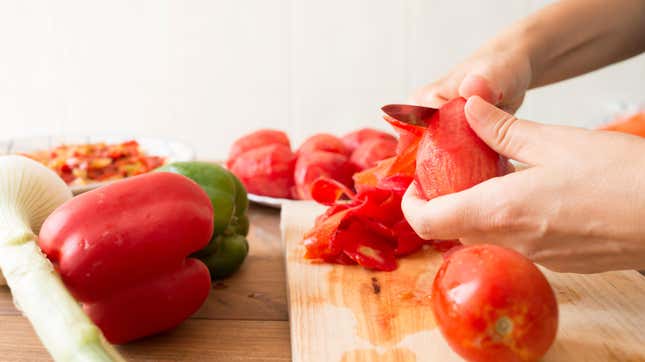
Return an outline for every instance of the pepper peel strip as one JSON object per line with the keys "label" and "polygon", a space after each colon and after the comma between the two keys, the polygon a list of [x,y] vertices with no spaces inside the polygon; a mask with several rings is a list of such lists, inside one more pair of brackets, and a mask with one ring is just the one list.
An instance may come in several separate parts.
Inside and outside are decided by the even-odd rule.
{"label": "pepper peel strip", "polygon": [[304,244],[306,249],[305,258],[340,264],[358,264],[366,268],[387,271],[395,270],[397,266],[396,257],[408,255],[421,249],[425,245],[434,243],[422,239],[415,233],[405,219],[401,210],[401,198],[414,178],[416,165],[416,154],[420,140],[424,131],[424,127],[405,124],[389,117],[385,119],[396,129],[400,136],[396,156],[382,161],[374,167],[354,175],[356,193],[336,181],[322,177],[313,183],[311,193],[314,200],[330,207],[317,218],[315,226],[304,236]]}

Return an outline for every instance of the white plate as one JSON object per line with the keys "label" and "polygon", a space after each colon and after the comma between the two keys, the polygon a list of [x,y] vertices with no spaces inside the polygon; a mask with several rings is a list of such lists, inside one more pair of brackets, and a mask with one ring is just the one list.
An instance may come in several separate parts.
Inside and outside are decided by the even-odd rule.
{"label": "white plate", "polygon": [[280,198],[276,198],[272,197],[253,194],[249,193],[248,196],[249,201],[258,204],[278,209],[280,209],[285,203],[296,202],[299,200],[297,200]]}
{"label": "white plate", "polygon": [[[0,154],[30,153],[41,150],[45,150],[53,148],[62,144],[82,144],[104,142],[111,144],[124,142],[130,140],[136,140],[139,144],[142,150],[148,155],[165,157],[167,163],[181,161],[189,161],[194,160],[195,156],[194,151],[189,146],[179,142],[155,138],[151,138],[127,136],[76,136],[47,136],[20,138],[5,140],[0,141]],[[75,186],[70,187],[74,194],[85,192],[109,183],[110,182],[97,182],[91,184]]]}

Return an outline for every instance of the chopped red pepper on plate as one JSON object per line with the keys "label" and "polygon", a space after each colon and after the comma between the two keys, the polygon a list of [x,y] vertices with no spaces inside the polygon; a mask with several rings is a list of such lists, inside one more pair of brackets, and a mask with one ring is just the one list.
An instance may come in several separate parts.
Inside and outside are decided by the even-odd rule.
{"label": "chopped red pepper on plate", "polygon": [[23,155],[41,163],[53,170],[68,184],[75,186],[96,182],[110,181],[146,173],[164,164],[164,157],[149,155],[142,151],[138,143],[133,140],[116,144],[96,143],[73,145],[61,145],[49,150],[39,151]]}

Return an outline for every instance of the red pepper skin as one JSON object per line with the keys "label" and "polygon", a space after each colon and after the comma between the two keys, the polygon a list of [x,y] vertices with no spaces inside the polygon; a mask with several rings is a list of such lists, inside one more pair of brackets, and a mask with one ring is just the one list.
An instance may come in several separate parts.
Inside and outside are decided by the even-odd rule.
{"label": "red pepper skin", "polygon": [[348,187],[352,187],[352,177],[354,169],[346,156],[340,154],[324,151],[314,151],[307,153],[301,153],[296,163],[294,172],[295,190],[296,198],[304,200],[312,199],[311,189],[315,181],[322,177],[331,178]]}
{"label": "red pepper skin", "polygon": [[[379,180],[377,187],[365,187],[356,195],[343,185],[333,180],[321,178],[313,184],[312,193],[316,201],[330,206],[326,212],[318,217],[314,228],[305,235],[303,242],[306,249],[305,258],[340,264],[358,264],[365,268],[386,271],[394,270],[397,266],[396,257],[410,254],[419,250],[424,244],[431,243],[421,239],[417,236],[404,218],[400,206],[402,196],[414,178],[404,175],[396,175]],[[348,201],[339,200],[344,196],[349,197]]]}
{"label": "red pepper skin", "polygon": [[352,200],[355,196],[354,192],[345,185],[333,179],[323,177],[318,179],[312,184],[311,191],[311,195],[313,200],[324,205],[333,206],[343,195],[347,195]]}
{"label": "red pepper skin", "polygon": [[376,186],[380,181],[386,178],[395,176],[414,177],[416,168],[416,160],[419,143],[425,131],[425,127],[407,124],[396,120],[386,115],[385,118],[395,129],[399,134],[399,138],[397,148],[397,155],[391,158],[385,159],[377,163],[377,165],[371,168],[355,174],[353,177],[355,187],[359,192],[362,188]]}
{"label": "red pepper skin", "polygon": [[194,181],[177,174],[160,172],[133,177],[77,196],[54,211],[44,223],[39,236],[39,245],[55,266],[69,290],[84,306],[89,316],[102,330],[108,340],[113,343],[122,343],[167,329],[176,325],[199,308],[210,291],[210,277],[206,265],[188,256],[208,245],[213,231],[213,208],[208,196]]}
{"label": "red pepper skin", "polygon": [[399,135],[397,150],[397,154],[402,154],[404,151],[414,147],[418,144],[425,131],[427,125],[430,121],[430,118],[418,121],[423,125],[415,125],[399,121],[385,114],[384,118],[396,131]]}

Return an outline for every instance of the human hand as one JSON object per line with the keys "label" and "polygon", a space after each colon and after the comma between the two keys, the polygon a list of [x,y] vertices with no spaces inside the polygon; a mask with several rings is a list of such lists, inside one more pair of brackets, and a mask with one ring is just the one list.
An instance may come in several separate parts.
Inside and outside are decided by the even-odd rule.
{"label": "human hand", "polygon": [[645,139],[625,134],[542,124],[518,119],[477,97],[471,97],[466,104],[465,111],[470,126],[484,142],[500,154],[530,165],[527,169],[488,180],[464,191],[435,198],[429,201],[419,198],[414,184],[409,188],[402,202],[403,211],[412,228],[424,239],[459,239],[463,244],[492,243],[515,249],[538,263],[556,271],[579,272],[595,272],[623,269],[645,269]]}
{"label": "human hand", "polygon": [[531,84],[531,67],[528,53],[522,46],[516,45],[521,39],[516,39],[509,35],[502,34],[483,47],[468,59],[454,68],[444,77],[417,90],[411,99],[411,103],[437,108],[449,100],[460,96],[466,98],[473,96],[479,96],[513,114],[522,103],[525,93]]}

